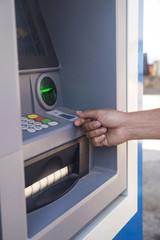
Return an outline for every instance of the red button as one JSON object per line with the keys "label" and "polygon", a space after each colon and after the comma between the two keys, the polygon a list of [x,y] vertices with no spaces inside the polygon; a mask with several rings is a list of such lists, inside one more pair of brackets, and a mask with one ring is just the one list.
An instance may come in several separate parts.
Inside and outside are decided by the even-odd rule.
{"label": "red button", "polygon": [[40,121],[44,120],[44,117],[39,117],[35,118],[36,121]]}

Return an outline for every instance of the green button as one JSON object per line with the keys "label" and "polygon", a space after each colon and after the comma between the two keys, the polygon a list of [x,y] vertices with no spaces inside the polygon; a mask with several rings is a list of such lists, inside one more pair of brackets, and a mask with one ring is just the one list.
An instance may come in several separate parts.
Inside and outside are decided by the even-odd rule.
{"label": "green button", "polygon": [[49,119],[44,119],[40,122],[44,123],[48,123],[52,121]]}

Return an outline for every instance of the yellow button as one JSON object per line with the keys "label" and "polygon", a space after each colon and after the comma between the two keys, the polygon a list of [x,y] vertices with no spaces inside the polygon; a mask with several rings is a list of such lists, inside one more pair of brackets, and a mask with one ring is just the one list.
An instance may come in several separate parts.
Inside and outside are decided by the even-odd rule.
{"label": "yellow button", "polygon": [[30,114],[32,115],[28,115],[28,118],[33,119],[38,117],[38,115],[34,114]]}

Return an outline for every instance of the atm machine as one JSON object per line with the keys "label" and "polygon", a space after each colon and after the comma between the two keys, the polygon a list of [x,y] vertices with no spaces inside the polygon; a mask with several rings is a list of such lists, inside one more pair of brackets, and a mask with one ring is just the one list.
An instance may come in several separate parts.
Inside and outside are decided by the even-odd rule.
{"label": "atm machine", "polygon": [[5,26],[1,25],[2,33],[2,39],[0,63],[2,67],[2,94],[3,98],[1,102],[2,121],[1,130],[0,177],[0,236],[3,240],[50,239],[60,240],[79,239],[112,239],[137,211],[137,143],[133,141],[113,147],[92,148],[81,129],[75,127],[73,123],[76,118],[75,110],[80,110],[100,108],[112,108],[124,111],[130,111],[137,110],[137,92],[132,93],[132,89],[137,87],[138,62],[138,1],[129,1],[83,0],[79,1],[49,0],[44,1],[40,0],[3,0],[0,4],[0,13],[1,23],[6,22]]}

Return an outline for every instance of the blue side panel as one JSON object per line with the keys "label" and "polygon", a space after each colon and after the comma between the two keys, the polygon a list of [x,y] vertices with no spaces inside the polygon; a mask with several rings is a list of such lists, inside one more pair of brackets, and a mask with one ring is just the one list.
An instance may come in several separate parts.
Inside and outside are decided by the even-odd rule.
{"label": "blue side panel", "polygon": [[[143,218],[142,199],[142,150],[142,146],[141,142],[139,142],[138,147],[138,211],[135,215],[128,223],[119,233],[114,239],[115,240],[142,240],[143,238]],[[141,109],[142,105],[143,84],[143,0],[139,0],[139,72],[138,76],[139,86],[139,97],[138,101],[139,105],[139,109]]]}
{"label": "blue side panel", "polygon": [[135,215],[128,223],[119,233],[114,239],[115,240],[142,240],[143,238],[143,229],[142,212],[142,146],[140,142],[138,145],[138,211]]}

